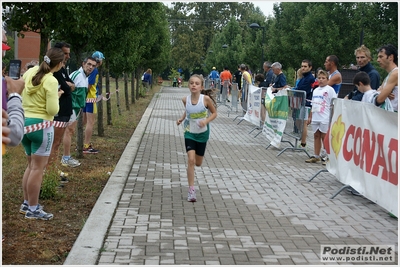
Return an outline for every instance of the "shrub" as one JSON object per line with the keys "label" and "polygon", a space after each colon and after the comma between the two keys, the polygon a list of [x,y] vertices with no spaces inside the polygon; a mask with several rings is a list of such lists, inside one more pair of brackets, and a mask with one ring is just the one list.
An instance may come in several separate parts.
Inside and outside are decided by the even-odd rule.
{"label": "shrub", "polygon": [[45,174],[44,175],[41,187],[40,196],[41,199],[54,199],[58,194],[58,190],[57,190],[60,183],[59,174],[54,170],[46,170]]}

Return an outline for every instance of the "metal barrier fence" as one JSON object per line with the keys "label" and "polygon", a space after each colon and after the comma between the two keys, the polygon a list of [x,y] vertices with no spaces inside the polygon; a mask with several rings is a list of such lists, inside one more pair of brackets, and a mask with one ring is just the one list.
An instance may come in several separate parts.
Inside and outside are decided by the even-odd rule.
{"label": "metal barrier fence", "polygon": [[[261,90],[262,90],[261,95],[261,104],[260,117],[261,119],[260,124],[259,131],[254,137],[254,138],[258,136],[261,132],[262,134],[262,129],[265,122],[266,113],[265,100],[265,96],[267,92],[267,87],[262,87]],[[250,133],[255,130],[258,128],[254,128]]]}
{"label": "metal barrier fence", "polygon": [[[306,153],[310,157],[308,151],[304,148],[299,146],[298,141],[302,139],[303,130],[306,130],[307,124],[308,115],[311,109],[305,106],[306,102],[306,95],[305,91],[299,90],[287,90],[288,99],[289,105],[289,112],[284,132],[283,133],[281,143],[288,143],[292,146],[287,147],[280,151],[277,155],[278,156],[288,150],[297,151],[302,151]],[[286,140],[285,137],[290,139],[294,139],[294,145],[290,140]],[[272,145],[270,144],[265,148],[267,149]]]}
{"label": "metal barrier fence", "polygon": [[222,82],[221,88],[217,88],[218,92],[217,104],[218,103],[220,104],[216,106],[222,105],[228,107],[230,110],[231,108],[232,107],[226,104],[228,100],[228,94],[229,84],[229,80],[226,80]]}
{"label": "metal barrier fence", "polygon": [[235,111],[237,114],[238,110],[238,84],[236,83],[232,83],[231,90],[231,107],[228,111],[228,118],[231,111]]}
{"label": "metal barrier fence", "polygon": [[243,118],[247,111],[248,93],[249,88],[249,84],[244,80],[242,86],[241,95],[239,96],[240,98],[241,105],[242,111],[242,115],[239,115],[235,117],[233,121],[237,120],[236,119],[236,118],[240,118],[239,122],[236,124],[238,124],[244,120],[244,118]]}
{"label": "metal barrier fence", "polygon": [[[220,89],[220,79],[215,79],[205,78],[205,83],[204,85],[205,89],[216,89],[216,88]],[[218,90],[218,93],[217,97],[219,97],[220,92]]]}
{"label": "metal barrier fence", "polygon": [[[227,113],[228,111],[228,117],[232,111],[233,112],[238,113],[238,99],[239,95],[238,88],[238,84],[236,83],[232,83],[229,91],[229,81],[224,81],[222,84],[222,91],[221,88],[221,81],[220,79],[212,80],[214,79],[205,78],[205,82],[204,85],[206,89],[214,89],[216,94],[216,97],[217,107],[222,106],[224,106],[228,108]],[[230,97],[231,99],[229,101],[229,96],[228,92],[230,92]],[[247,109],[247,104],[246,107]]]}

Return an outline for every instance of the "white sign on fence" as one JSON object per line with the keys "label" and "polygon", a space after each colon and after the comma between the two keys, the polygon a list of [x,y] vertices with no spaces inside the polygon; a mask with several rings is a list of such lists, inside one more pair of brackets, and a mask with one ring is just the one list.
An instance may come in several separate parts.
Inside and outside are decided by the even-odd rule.
{"label": "white sign on fence", "polygon": [[387,210],[398,217],[398,113],[390,112],[376,107],[372,104],[340,99],[335,99],[334,104],[334,112],[329,131],[325,140],[325,147],[329,156],[329,162],[327,166],[328,171],[335,176],[339,181],[352,187],[364,196]]}

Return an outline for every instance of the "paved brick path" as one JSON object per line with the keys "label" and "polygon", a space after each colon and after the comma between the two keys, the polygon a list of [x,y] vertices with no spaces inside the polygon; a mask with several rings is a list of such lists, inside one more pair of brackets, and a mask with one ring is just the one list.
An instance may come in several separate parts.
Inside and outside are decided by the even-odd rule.
{"label": "paved brick path", "polygon": [[[186,156],[182,128],[175,123],[184,110],[181,98],[189,93],[187,88],[165,87],[156,97],[154,107],[117,207],[96,264],[123,264],[156,265],[184,264],[197,265],[261,265],[268,264],[295,265],[320,264],[320,245],[338,244],[387,245],[398,245],[398,221],[389,217],[385,210],[367,199],[355,196],[344,190],[334,200],[328,199],[343,185],[328,173],[321,173],[311,183],[307,180],[323,167],[319,164],[308,164],[303,161],[308,158],[305,153],[288,151],[277,157],[279,150],[266,147],[270,142],[261,134],[254,138],[256,132],[248,133],[255,127],[246,121],[237,124],[238,120],[233,121],[237,114],[232,112],[228,118],[227,107],[218,107],[218,118],[211,123],[211,133],[202,167],[195,167],[195,183],[198,198],[196,203],[187,202]],[[308,134],[308,146],[312,148],[312,133]]]}

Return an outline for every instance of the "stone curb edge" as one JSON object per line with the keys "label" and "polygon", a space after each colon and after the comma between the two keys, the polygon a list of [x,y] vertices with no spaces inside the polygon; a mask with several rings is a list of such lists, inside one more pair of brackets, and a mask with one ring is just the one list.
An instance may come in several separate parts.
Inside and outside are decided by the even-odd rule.
{"label": "stone curb edge", "polygon": [[150,118],[152,112],[160,93],[156,93],[153,97],[135,130],[108,181],[98,199],[77,239],[74,244],[63,265],[95,265],[103,245],[108,229],[113,217],[135,159],[136,155]]}

